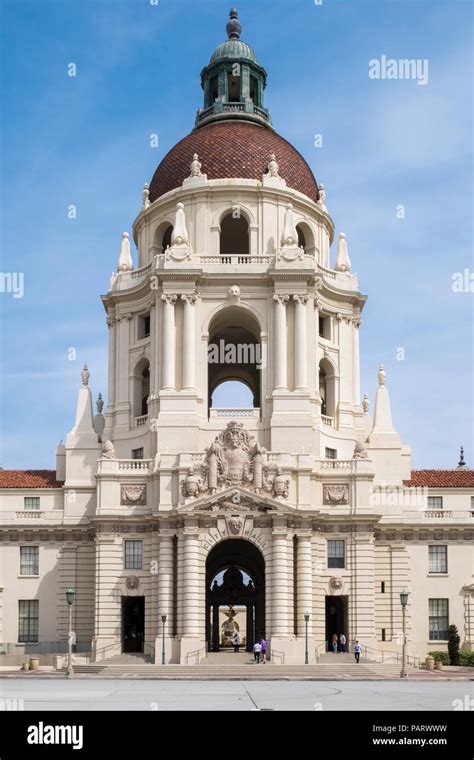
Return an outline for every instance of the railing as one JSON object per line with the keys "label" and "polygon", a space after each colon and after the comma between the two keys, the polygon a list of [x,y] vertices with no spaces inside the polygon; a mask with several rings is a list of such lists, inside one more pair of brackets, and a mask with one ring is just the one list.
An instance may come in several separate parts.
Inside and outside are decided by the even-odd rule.
{"label": "railing", "polygon": [[17,511],[16,514],[17,519],[18,518],[29,519],[38,519],[42,518],[43,514],[43,512],[38,510],[30,511],[22,510],[24,511]]}
{"label": "railing", "polygon": [[200,256],[201,263],[206,264],[269,264],[275,258],[271,255],[230,254],[228,255],[220,254],[213,256]]}
{"label": "railing", "polygon": [[315,662],[318,663],[322,652],[327,652],[327,645],[328,647],[327,641],[325,641],[315,646]]}
{"label": "railing", "polygon": [[226,111],[245,111],[245,106],[243,103],[235,102],[230,102],[232,103],[226,102],[228,103],[223,103],[223,110]]}
{"label": "railing", "polygon": [[200,664],[198,663],[206,656],[206,652],[207,652],[206,646],[203,647],[197,650],[193,650],[193,651],[186,654],[186,664],[189,664],[192,658],[196,658],[196,664]]}
{"label": "railing", "polygon": [[135,427],[139,427],[147,425],[146,424],[148,419],[148,415],[141,415],[143,416],[136,417],[135,420]]}
{"label": "railing", "polygon": [[139,279],[143,278],[150,272],[152,268],[152,264],[150,263],[145,266],[139,269],[132,271],[131,274],[132,279]]}
{"label": "railing", "polygon": [[335,418],[324,415],[321,415],[321,419],[323,424],[330,427],[334,428],[335,426]]}
{"label": "railing", "polygon": [[268,119],[268,113],[266,110],[254,105],[254,113],[257,115],[261,116],[266,119]]}
{"label": "railing", "polygon": [[223,418],[221,417],[230,418],[234,417],[247,418],[260,418],[260,408],[210,408],[210,418]]}
{"label": "railing", "polygon": [[285,656],[284,652],[277,650],[276,650],[271,647],[270,650],[270,661],[272,662],[276,659],[277,659],[279,664],[284,665],[285,661]]}
{"label": "railing", "polygon": [[125,460],[115,460],[118,464],[118,469],[124,471],[149,471],[153,462],[153,459],[129,459]]}
{"label": "railing", "polygon": [[[372,661],[387,662],[393,662],[402,664],[403,658],[401,653],[390,650],[381,650],[363,645],[361,645],[362,652],[360,657],[363,659],[369,659],[369,654]],[[416,656],[406,654],[406,665],[409,667],[417,668],[419,669],[421,665],[421,659]],[[353,652],[353,642],[349,648]]]}
{"label": "railing", "polygon": [[322,470],[352,470],[352,460],[334,460],[328,459],[326,460],[320,460],[320,465]]}
{"label": "railing", "polygon": [[425,510],[424,512],[424,516],[430,518],[450,518],[452,517],[452,513],[451,511],[439,510]]}

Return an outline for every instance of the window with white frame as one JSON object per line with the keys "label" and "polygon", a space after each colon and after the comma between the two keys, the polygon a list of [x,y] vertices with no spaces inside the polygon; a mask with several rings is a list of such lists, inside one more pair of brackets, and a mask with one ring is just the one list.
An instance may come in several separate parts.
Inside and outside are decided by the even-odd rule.
{"label": "window with white frame", "polygon": [[449,618],[448,609],[448,599],[442,598],[436,598],[432,599],[429,599],[429,640],[448,640],[448,635]]}
{"label": "window with white frame", "polygon": [[142,547],[144,543],[140,540],[125,540],[125,569],[142,569],[142,558],[143,552]]}
{"label": "window with white frame", "polygon": [[37,576],[39,573],[39,546],[20,546],[20,575],[32,576]]}
{"label": "window with white frame", "polygon": [[328,459],[333,459],[333,460],[337,459],[337,450],[330,448],[326,447],[325,450],[325,458]]}
{"label": "window with white frame", "polygon": [[429,545],[429,573],[447,573],[447,545]]}
{"label": "window with white frame", "polygon": [[39,603],[39,600],[19,600],[19,629],[18,642],[38,642]]}
{"label": "window with white frame", "polygon": [[32,497],[33,496],[27,496],[29,497],[24,497],[24,509],[29,511],[38,510],[40,509],[40,497],[36,496]]}
{"label": "window with white frame", "polygon": [[442,510],[443,508],[443,497],[441,496],[429,496],[427,500],[427,509],[431,511],[432,510]]}
{"label": "window with white frame", "polygon": [[327,544],[328,554],[328,568],[345,568],[345,540],[328,540]]}

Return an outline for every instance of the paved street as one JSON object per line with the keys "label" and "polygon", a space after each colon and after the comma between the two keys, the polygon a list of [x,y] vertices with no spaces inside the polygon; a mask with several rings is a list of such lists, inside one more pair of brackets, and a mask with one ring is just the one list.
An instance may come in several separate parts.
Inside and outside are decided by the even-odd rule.
{"label": "paved street", "polygon": [[37,678],[33,680],[12,678],[0,680],[0,697],[4,700],[24,700],[16,704],[23,710],[143,710],[147,711],[174,710],[371,710],[425,710],[452,711],[454,700],[462,700],[454,705],[474,706],[474,682],[439,682],[435,683],[409,682],[355,681],[351,682],[333,681],[173,681],[156,680],[83,678],[78,677],[70,681],[57,679]]}

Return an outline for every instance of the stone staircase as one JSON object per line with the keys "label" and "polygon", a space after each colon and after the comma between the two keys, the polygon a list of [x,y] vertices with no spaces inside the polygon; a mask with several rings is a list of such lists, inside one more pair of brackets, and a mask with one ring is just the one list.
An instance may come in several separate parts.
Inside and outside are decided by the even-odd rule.
{"label": "stone staircase", "polygon": [[272,679],[345,679],[394,678],[399,676],[400,665],[392,662],[385,663],[362,660],[357,664],[352,654],[339,654],[325,653],[320,656],[319,662],[307,665],[283,665],[271,662],[256,664],[252,654],[244,652],[237,653],[225,652],[209,653],[207,657],[198,664],[188,665],[154,665],[144,655],[130,654],[117,655],[101,662],[74,666],[75,673],[128,678],[141,678],[146,677],[176,679],[224,680],[237,679],[251,680]]}

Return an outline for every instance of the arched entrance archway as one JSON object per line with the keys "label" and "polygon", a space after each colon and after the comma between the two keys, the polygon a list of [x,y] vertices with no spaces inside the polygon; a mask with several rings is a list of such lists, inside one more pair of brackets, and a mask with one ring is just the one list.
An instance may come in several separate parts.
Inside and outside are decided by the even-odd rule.
{"label": "arched entrance archway", "polygon": [[209,651],[219,651],[221,640],[221,627],[218,610],[222,607],[230,608],[245,607],[245,631],[241,632],[242,640],[245,636],[245,649],[251,652],[255,640],[265,635],[265,565],[263,556],[256,546],[243,539],[228,539],[216,545],[209,553],[206,563],[206,639]]}

